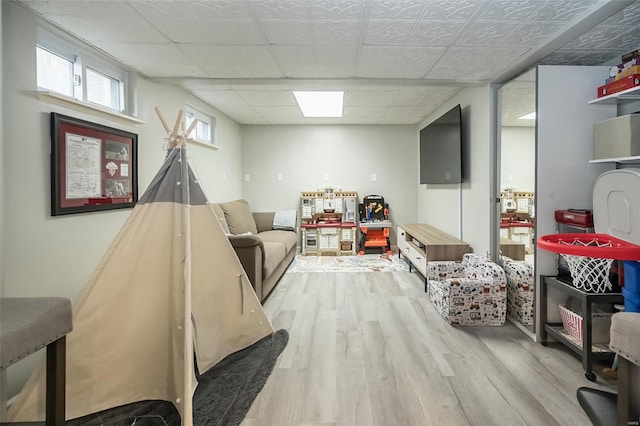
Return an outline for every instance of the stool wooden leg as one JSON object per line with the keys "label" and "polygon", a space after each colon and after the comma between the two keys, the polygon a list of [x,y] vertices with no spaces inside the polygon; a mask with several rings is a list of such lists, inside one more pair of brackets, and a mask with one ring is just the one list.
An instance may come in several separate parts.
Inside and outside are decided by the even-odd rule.
{"label": "stool wooden leg", "polygon": [[66,357],[66,335],[47,345],[46,364],[46,426],[63,426],[65,423],[65,401]]}
{"label": "stool wooden leg", "polygon": [[621,356],[618,359],[618,386],[617,409],[617,424],[622,426],[637,425],[640,417],[640,408],[638,402],[640,397],[637,383],[638,367],[625,358]]}

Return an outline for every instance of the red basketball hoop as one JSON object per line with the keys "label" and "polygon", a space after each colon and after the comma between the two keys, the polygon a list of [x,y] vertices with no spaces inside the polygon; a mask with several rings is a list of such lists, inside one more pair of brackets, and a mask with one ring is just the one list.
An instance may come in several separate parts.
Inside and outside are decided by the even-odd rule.
{"label": "red basketball hoop", "polygon": [[580,256],[618,260],[640,260],[640,246],[625,241],[607,234],[587,233],[571,233],[567,234],[552,234],[540,237],[537,242],[539,248],[561,254],[567,254]]}
{"label": "red basketball hoop", "polygon": [[537,242],[539,248],[560,254],[566,260],[570,270],[574,286],[588,292],[602,293],[612,288],[609,278],[609,271],[613,260],[640,260],[640,246],[628,242],[606,234],[581,233],[573,234],[553,234],[540,237]]}

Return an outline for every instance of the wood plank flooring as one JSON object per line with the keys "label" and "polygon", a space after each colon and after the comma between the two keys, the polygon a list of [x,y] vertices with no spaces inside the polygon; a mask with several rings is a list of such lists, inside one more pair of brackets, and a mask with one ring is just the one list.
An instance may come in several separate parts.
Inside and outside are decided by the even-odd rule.
{"label": "wood plank flooring", "polygon": [[579,360],[560,345],[543,346],[534,342],[509,322],[503,327],[452,327],[441,318],[424,293],[422,279],[414,273],[402,272],[342,273],[313,273],[286,273],[266,303],[265,309],[275,329],[285,328],[289,331],[290,339],[273,372],[242,424],[246,426],[323,426],[480,425],[581,426],[591,424],[576,400],[576,390],[580,385],[612,390],[611,384],[595,384],[586,380]]}

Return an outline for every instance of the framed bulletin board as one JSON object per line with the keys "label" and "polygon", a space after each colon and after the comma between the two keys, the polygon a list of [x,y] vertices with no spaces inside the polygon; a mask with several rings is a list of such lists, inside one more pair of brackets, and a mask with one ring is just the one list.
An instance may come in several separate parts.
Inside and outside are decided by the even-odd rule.
{"label": "framed bulletin board", "polygon": [[78,213],[128,208],[133,207],[138,199],[137,168],[137,134],[128,132],[51,112],[51,216]]}

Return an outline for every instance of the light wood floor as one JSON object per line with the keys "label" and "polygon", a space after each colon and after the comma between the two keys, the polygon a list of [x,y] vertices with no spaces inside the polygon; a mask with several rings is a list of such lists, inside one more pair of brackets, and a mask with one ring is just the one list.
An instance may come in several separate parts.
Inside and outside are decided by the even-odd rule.
{"label": "light wood floor", "polygon": [[272,374],[243,422],[242,426],[333,425],[363,426],[436,425],[440,426],[457,425],[563,425],[590,425],[576,399],[576,388],[586,386],[612,389],[611,385],[596,385],[586,380],[579,360],[560,345],[543,346],[534,342],[511,324],[500,327],[473,327],[455,328],[444,322],[423,292],[423,281],[414,272],[380,272],[374,273],[286,273],[264,306],[275,329],[286,328],[290,334],[289,343],[281,355]]}

